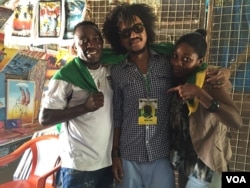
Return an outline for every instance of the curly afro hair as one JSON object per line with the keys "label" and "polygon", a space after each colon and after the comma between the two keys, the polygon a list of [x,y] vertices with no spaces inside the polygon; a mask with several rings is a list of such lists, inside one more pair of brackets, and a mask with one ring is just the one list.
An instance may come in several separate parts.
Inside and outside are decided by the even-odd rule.
{"label": "curly afro hair", "polygon": [[123,54],[127,53],[126,49],[121,46],[120,42],[119,29],[119,24],[124,21],[127,25],[131,25],[135,20],[135,16],[139,17],[142,21],[144,25],[147,35],[147,44],[153,43],[155,40],[156,35],[154,29],[157,18],[154,12],[153,8],[146,4],[134,4],[122,3],[115,8],[109,13],[107,14],[106,19],[103,26],[103,34],[105,39],[110,43],[113,50],[118,54]]}

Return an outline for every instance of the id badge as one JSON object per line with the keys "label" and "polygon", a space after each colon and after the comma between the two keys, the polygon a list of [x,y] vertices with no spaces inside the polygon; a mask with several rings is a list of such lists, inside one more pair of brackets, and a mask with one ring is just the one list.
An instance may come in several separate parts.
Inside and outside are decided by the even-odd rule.
{"label": "id badge", "polygon": [[139,99],[139,106],[138,123],[140,125],[156,125],[157,123],[157,114],[158,100],[156,99],[149,99],[141,98],[143,99]]}

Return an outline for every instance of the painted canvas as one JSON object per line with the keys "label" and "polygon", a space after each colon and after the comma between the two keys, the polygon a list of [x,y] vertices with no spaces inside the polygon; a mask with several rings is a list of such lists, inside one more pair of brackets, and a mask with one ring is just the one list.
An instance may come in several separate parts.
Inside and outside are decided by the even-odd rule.
{"label": "painted canvas", "polygon": [[20,54],[30,57],[37,59],[44,59],[46,52],[44,46],[46,45],[42,45],[38,46],[32,46],[28,49],[20,49],[19,52]]}
{"label": "painted canvas", "polygon": [[39,111],[40,105],[41,100],[44,86],[45,81],[45,77],[47,68],[47,61],[45,60],[38,60],[37,64],[32,68],[28,77],[28,81],[29,80],[35,81],[36,87],[35,98],[34,115],[34,119],[37,119]]}
{"label": "painted canvas", "polygon": [[5,7],[0,7],[0,29],[10,17],[13,13],[13,10],[10,9]]}
{"label": "painted canvas", "polygon": [[0,130],[2,127],[3,129],[5,125],[6,113],[6,104],[5,89],[6,88],[5,85],[5,74],[0,72],[0,89],[1,87],[0,92]]}
{"label": "painted canvas", "polygon": [[25,80],[21,80],[7,79],[7,100],[6,104],[7,108],[7,116],[6,121],[11,120],[15,120],[20,119],[22,123],[22,126],[28,125],[33,123],[34,117],[34,111],[35,91],[35,81]]}
{"label": "painted canvas", "polygon": [[38,59],[34,57],[30,56],[28,56],[24,54],[18,52],[7,64],[4,68],[3,71],[5,74],[14,75],[28,75],[30,70],[31,70],[34,65],[38,62]]}
{"label": "painted canvas", "polygon": [[13,20],[12,27],[13,27],[12,36],[30,37],[31,36],[32,26],[34,22],[34,7],[36,7],[36,6],[35,2],[31,1],[23,0],[19,0],[17,7],[14,10],[14,15],[15,15]]}
{"label": "painted canvas", "polygon": [[65,0],[65,12],[66,16],[65,25],[66,25],[63,39],[72,39],[73,37],[73,29],[76,24],[81,21],[82,21],[85,15],[86,9],[86,0]]}
{"label": "painted canvas", "polygon": [[58,48],[57,51],[51,51],[51,53],[47,53],[45,57],[45,60],[46,58],[48,65],[47,63],[47,68],[46,77],[47,79],[51,79],[51,78],[55,73],[57,71],[61,68],[75,56],[73,56],[70,54],[69,49],[65,48]]}
{"label": "painted canvas", "polygon": [[9,62],[12,58],[18,51],[17,49],[13,49],[5,47],[3,43],[0,43],[0,73]]}
{"label": "painted canvas", "polygon": [[39,4],[39,36],[42,37],[58,37],[60,36],[61,28],[61,14],[62,16],[61,9],[61,1],[57,0],[55,1],[40,1]]}
{"label": "painted canvas", "polygon": [[37,1],[17,0],[19,1],[15,1],[15,5],[13,14],[7,22],[5,26],[5,31],[9,31],[5,33],[4,42],[5,46],[11,47],[16,46],[26,46],[30,45],[33,41],[32,39],[34,34],[35,21],[36,19],[35,9],[37,6]]}

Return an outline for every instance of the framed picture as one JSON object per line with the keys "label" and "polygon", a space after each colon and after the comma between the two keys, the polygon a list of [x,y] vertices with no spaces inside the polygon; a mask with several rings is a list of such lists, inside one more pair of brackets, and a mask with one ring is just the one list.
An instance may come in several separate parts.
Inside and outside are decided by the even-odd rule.
{"label": "framed picture", "polygon": [[64,37],[62,38],[67,39],[72,39],[73,37],[73,30],[75,25],[84,19],[86,11],[86,0],[65,0],[65,13],[66,15]]}
{"label": "framed picture", "polygon": [[6,104],[7,108],[6,115],[7,116],[6,121],[13,121],[11,120],[17,121],[19,118],[21,121],[23,126],[30,124],[32,124],[34,119],[34,113],[35,93],[36,89],[35,88],[35,81],[25,80],[21,80],[7,79],[7,100]]}
{"label": "framed picture", "polygon": [[19,0],[17,5],[14,10],[14,16],[12,26],[13,30],[12,32],[12,36],[23,37],[27,40],[28,37],[31,37],[32,33],[31,34],[34,23],[34,9],[36,6],[36,2],[34,1]]}
{"label": "framed picture", "polygon": [[39,1],[39,37],[58,37],[60,36],[61,26],[61,14],[62,16],[61,9],[61,1],[59,0],[55,0],[53,1]]}

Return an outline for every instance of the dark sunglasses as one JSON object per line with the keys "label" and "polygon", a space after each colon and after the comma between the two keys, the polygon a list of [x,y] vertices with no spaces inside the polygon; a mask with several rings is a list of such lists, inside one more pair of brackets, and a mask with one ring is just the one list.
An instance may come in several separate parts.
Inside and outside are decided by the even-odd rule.
{"label": "dark sunglasses", "polygon": [[142,33],[144,30],[144,25],[142,23],[138,23],[134,25],[132,26],[134,27],[124,29],[120,32],[119,33],[120,37],[125,39],[130,37],[131,35],[131,33],[132,31],[136,33]]}

